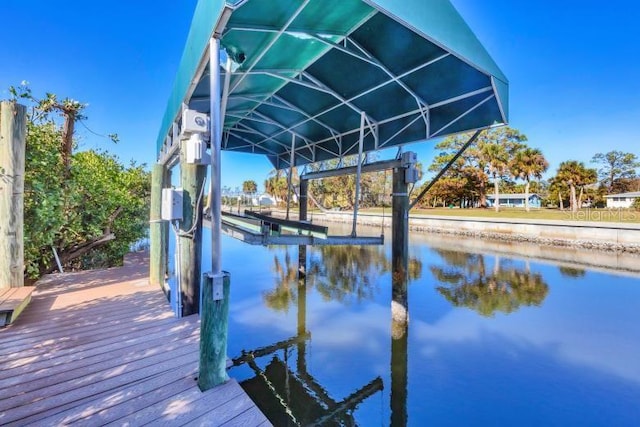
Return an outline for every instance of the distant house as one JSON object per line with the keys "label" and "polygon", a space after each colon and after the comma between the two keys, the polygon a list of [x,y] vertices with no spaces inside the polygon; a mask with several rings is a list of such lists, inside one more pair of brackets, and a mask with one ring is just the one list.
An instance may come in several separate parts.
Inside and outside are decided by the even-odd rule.
{"label": "distant house", "polygon": [[605,196],[607,208],[630,208],[636,199],[640,197],[640,192],[631,192],[627,193],[614,194]]}
{"label": "distant house", "polygon": [[264,193],[259,195],[255,195],[251,198],[251,202],[252,206],[273,206],[277,205],[275,197],[272,196],[266,193]]}
{"label": "distant house", "polygon": [[[498,194],[499,206],[504,207],[512,207],[525,208],[525,203],[526,195],[523,193],[518,193],[514,194]],[[529,206],[533,208],[541,208],[541,200],[540,196],[536,193],[531,193],[528,195],[529,199]],[[487,204],[490,208],[495,206],[495,194],[488,194],[487,197]]]}

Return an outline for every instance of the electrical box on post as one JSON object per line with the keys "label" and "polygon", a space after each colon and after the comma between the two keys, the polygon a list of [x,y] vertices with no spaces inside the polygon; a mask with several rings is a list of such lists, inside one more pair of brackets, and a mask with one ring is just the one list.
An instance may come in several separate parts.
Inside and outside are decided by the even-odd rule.
{"label": "electrical box on post", "polygon": [[402,166],[406,167],[417,163],[417,154],[414,152],[409,152],[403,152],[401,156],[401,160]]}
{"label": "electrical box on post", "polygon": [[211,159],[209,155],[206,150],[207,149],[207,145],[202,136],[202,134],[192,134],[186,144],[186,159],[187,163],[201,165],[208,165]]}
{"label": "electrical box on post", "polygon": [[417,168],[414,166],[416,165],[412,165],[405,169],[405,181],[407,184],[411,184],[416,183],[419,179],[419,174]]}
{"label": "electrical box on post", "polygon": [[183,190],[180,188],[175,189],[169,188],[162,189],[161,219],[166,221],[181,220],[183,219]]}
{"label": "electrical box on post", "polygon": [[209,134],[209,119],[207,114],[196,111],[195,110],[185,109],[182,114],[181,137],[187,137],[194,134],[199,134],[204,135]]}

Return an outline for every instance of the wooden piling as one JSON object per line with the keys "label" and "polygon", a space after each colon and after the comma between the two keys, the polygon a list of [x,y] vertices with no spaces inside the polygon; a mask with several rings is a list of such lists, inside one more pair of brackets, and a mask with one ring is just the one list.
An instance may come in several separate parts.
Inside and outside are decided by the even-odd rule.
{"label": "wooden piling", "polygon": [[1,101],[0,106],[0,289],[24,286],[24,237],[23,233],[25,156],[26,144],[26,107],[11,101]]}
{"label": "wooden piling", "polygon": [[202,282],[202,306],[200,340],[200,355],[198,381],[198,385],[201,390],[205,391],[228,381],[227,366],[228,315],[229,311],[230,276],[228,272],[223,272],[222,283],[222,292],[221,299],[214,299],[214,279],[205,273]]}
{"label": "wooden piling", "polygon": [[299,190],[300,194],[299,201],[299,221],[306,221],[308,213],[308,185],[309,181],[305,179],[300,179],[300,186]]}
{"label": "wooden piling", "polygon": [[394,168],[393,173],[392,216],[392,291],[391,358],[391,413],[390,426],[406,426],[408,418],[407,405],[407,386],[408,382],[407,357],[408,335],[408,245],[409,233],[408,226],[409,208],[408,185],[405,179],[405,168]]}
{"label": "wooden piling", "polygon": [[165,167],[161,164],[156,164],[152,166],[151,180],[151,196],[149,236],[150,238],[150,273],[149,280],[151,285],[162,286],[164,282],[165,264],[163,241],[162,237],[163,225],[161,220],[162,191],[165,172]]}
{"label": "wooden piling", "polygon": [[399,325],[408,323],[408,301],[407,292],[408,270],[408,210],[409,204],[408,189],[408,185],[405,180],[405,168],[394,168],[393,173],[392,218],[392,320]]}
{"label": "wooden piling", "polygon": [[180,223],[179,230],[180,264],[180,288],[182,292],[182,316],[188,316],[199,312],[202,247],[202,224],[203,216],[202,209],[204,205],[204,184],[206,176],[206,168],[199,165],[187,163],[186,158],[186,140],[181,143],[180,157],[181,179],[181,186],[183,190],[183,219]]}

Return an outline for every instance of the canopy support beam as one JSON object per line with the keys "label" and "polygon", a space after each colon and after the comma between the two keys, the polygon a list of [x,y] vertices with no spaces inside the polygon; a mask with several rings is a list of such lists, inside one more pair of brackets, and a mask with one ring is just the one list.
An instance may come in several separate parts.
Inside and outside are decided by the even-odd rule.
{"label": "canopy support beam", "polygon": [[293,170],[295,159],[295,148],[296,138],[295,134],[292,134],[292,138],[291,147],[289,167],[288,180],[287,208],[286,209],[286,219],[289,220],[292,189],[292,180]]}
{"label": "canopy support beam", "polygon": [[228,380],[226,369],[228,334],[228,323],[230,276],[222,272],[221,261],[222,220],[221,203],[221,180],[222,106],[220,83],[220,39],[214,36],[210,40],[209,44],[210,74],[209,78],[210,94],[211,173],[210,178],[211,182],[209,198],[211,209],[211,251],[212,271],[202,276],[201,296],[202,300],[200,338],[198,386],[201,390],[205,391],[222,384]]}

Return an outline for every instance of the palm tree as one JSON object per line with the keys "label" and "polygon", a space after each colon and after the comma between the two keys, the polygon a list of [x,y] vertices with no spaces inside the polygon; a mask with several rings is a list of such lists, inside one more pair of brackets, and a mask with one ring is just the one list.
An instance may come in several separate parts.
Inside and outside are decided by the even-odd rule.
{"label": "palm tree", "polygon": [[489,171],[489,175],[493,177],[495,197],[494,195],[495,212],[499,212],[499,182],[502,177],[507,174],[509,165],[507,149],[503,145],[496,142],[490,142],[482,145],[480,153]]}
{"label": "palm tree", "polygon": [[254,194],[257,190],[257,185],[255,181],[251,180],[248,180],[243,182],[242,186],[243,192],[250,194]]}
{"label": "palm tree", "polygon": [[257,192],[257,184],[255,181],[251,180],[247,180],[242,183],[242,190],[244,194],[249,194],[251,201],[251,196]]}
{"label": "palm tree", "polygon": [[510,163],[509,159],[513,157],[517,151],[523,148],[523,144],[527,141],[526,135],[522,134],[517,130],[509,127],[502,127],[484,131],[479,138],[477,146],[478,151],[479,163],[487,168],[488,174],[493,177],[494,181],[495,201],[495,209],[499,212],[499,182],[503,176],[508,175]]}
{"label": "palm tree", "polygon": [[584,163],[572,160],[561,163],[557,172],[556,177],[557,180],[565,183],[570,187],[570,202],[572,212],[577,212],[578,206],[576,195],[576,187],[582,187],[585,185],[597,182],[597,170],[586,168]]}
{"label": "palm tree", "polygon": [[525,210],[530,212],[529,199],[530,181],[532,177],[538,179],[538,180],[542,178],[542,174],[548,169],[549,164],[540,150],[536,148],[526,147],[517,151],[511,163],[511,173],[517,178],[523,179],[525,182]]}
{"label": "palm tree", "polygon": [[[264,182],[266,192],[274,197],[279,202],[287,201],[289,192],[288,191],[288,179],[283,170],[278,170],[274,169],[270,171],[268,178]],[[296,168],[293,168],[293,177],[292,186],[295,188],[298,183]]]}

